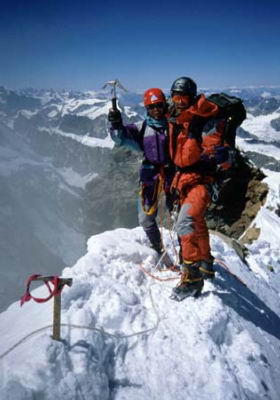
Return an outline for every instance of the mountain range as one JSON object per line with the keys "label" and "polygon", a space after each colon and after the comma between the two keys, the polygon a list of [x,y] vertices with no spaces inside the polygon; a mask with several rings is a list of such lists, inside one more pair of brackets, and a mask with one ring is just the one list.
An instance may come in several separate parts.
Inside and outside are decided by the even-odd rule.
{"label": "mountain range", "polygon": [[[25,278],[33,272],[45,274],[59,273],[65,266],[73,264],[85,251],[86,241],[91,235],[121,226],[129,228],[137,226],[136,205],[139,155],[130,151],[115,148],[108,134],[106,115],[111,105],[110,93],[103,91],[89,91],[85,92],[24,89],[26,90],[9,90],[0,86],[0,160],[1,202],[0,215],[1,225],[0,265],[4,278],[0,286],[1,309],[3,310],[12,300],[16,300]],[[279,139],[280,125],[280,88],[249,88],[243,89],[231,88],[223,91],[243,98],[247,108],[248,117],[238,132],[237,143],[257,166],[272,171],[280,171]],[[119,93],[118,103],[126,122],[134,122],[144,118],[145,111],[143,107],[141,93]],[[203,91],[208,94],[221,90],[214,89]]]}

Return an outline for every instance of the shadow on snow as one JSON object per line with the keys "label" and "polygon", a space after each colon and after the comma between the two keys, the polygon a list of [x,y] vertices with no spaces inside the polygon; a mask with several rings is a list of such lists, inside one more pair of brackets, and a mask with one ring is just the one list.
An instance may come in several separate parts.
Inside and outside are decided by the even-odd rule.
{"label": "shadow on snow", "polygon": [[280,339],[280,317],[272,310],[253,292],[249,288],[245,286],[221,267],[217,265],[217,269],[221,278],[216,278],[213,282],[214,284],[227,292],[216,292],[215,294],[220,297],[225,304],[233,309],[242,317],[273,336],[278,339]]}

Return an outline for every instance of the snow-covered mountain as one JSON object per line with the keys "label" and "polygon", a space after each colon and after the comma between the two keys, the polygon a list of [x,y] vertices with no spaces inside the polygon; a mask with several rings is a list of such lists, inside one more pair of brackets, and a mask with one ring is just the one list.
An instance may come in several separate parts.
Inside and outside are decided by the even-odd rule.
{"label": "snow-covered mountain", "polygon": [[[46,273],[57,273],[65,266],[71,264],[84,253],[87,238],[93,234],[120,226],[132,227],[137,225],[135,208],[136,204],[137,170],[138,160],[135,154],[121,150],[113,149],[113,144],[108,135],[106,117],[110,104],[110,94],[104,91],[96,92],[92,91],[84,92],[24,89],[17,92],[0,87],[0,175],[2,191],[0,212],[1,226],[0,267],[4,272],[7,281],[0,283],[0,311],[18,297],[18,291],[24,277],[35,271]],[[239,130],[238,145],[248,153],[257,166],[279,171],[279,146],[278,131],[280,88],[250,88],[248,89],[228,89],[227,92],[244,98],[249,111],[248,118]],[[144,110],[141,101],[141,95],[133,93],[119,94],[119,105],[127,123],[143,118]]]}
{"label": "snow-covered mountain", "polygon": [[[0,213],[1,227],[0,266],[5,278],[0,285],[0,310],[4,309],[11,301],[17,299],[20,286],[25,277],[34,271],[45,273],[59,273],[64,266],[74,263],[85,251],[86,239],[90,235],[119,225],[119,218],[112,219],[114,211],[104,196],[109,183],[106,179],[112,174],[110,169],[118,169],[121,173],[121,154],[112,150],[113,145],[106,130],[106,115],[110,106],[107,94],[98,95],[93,92],[83,93],[26,90],[16,92],[0,88],[0,151],[1,209]],[[126,195],[130,202],[134,188],[130,185],[130,196],[125,189],[116,202],[116,207],[122,208],[124,215],[127,208],[127,200],[122,198]],[[127,226],[136,226],[136,218],[133,211],[123,219]],[[135,118],[136,113],[127,106],[124,110],[130,118]],[[130,183],[119,182],[120,190]],[[106,203],[110,210],[106,211]]]}
{"label": "snow-covered mountain", "polygon": [[[171,289],[178,281],[177,273],[154,271],[155,254],[149,247],[142,228],[108,231],[90,238],[87,253],[74,266],[63,271],[64,278],[73,278],[73,287],[64,289],[62,309],[62,342],[51,340],[52,302],[40,304],[30,302],[21,309],[16,302],[0,315],[0,397],[21,400],[37,399],[86,400],[169,399],[186,400],[198,399],[229,400],[239,399],[256,400],[268,399],[278,400],[280,387],[280,346],[279,261],[279,244],[277,240],[271,241],[271,235],[279,238],[279,218],[273,212],[275,196],[279,199],[279,194],[272,189],[268,201],[259,214],[258,223],[263,235],[251,247],[247,265],[241,262],[232,248],[215,235],[210,238],[214,256],[225,261],[231,272],[216,264],[217,276],[213,282],[206,282],[203,293],[199,299],[188,299],[180,303],[175,302],[169,298]],[[171,241],[167,229],[164,233],[164,243],[175,259],[179,244]],[[45,297],[45,288],[39,288],[32,293],[37,297]],[[266,180],[270,187],[279,186],[279,181],[273,177]]]}
{"label": "snow-covered mountain", "polygon": [[[168,297],[178,278],[175,273],[166,273],[173,281],[157,281],[142,270],[162,278],[166,274],[153,270],[154,254],[140,228],[111,230],[118,227],[132,228],[137,225],[135,207],[135,189],[137,185],[137,159],[135,154],[114,149],[106,129],[106,114],[110,106],[107,92],[62,92],[39,90],[11,91],[0,87],[0,174],[1,186],[0,229],[1,235],[0,258],[2,277],[0,291],[2,310],[23,293],[23,280],[32,273],[59,274],[64,266],[63,276],[73,278],[73,287],[64,289],[62,300],[62,342],[54,342],[50,336],[50,328],[40,330],[52,322],[52,303],[29,303],[20,308],[17,301],[0,315],[0,398],[17,400],[82,399],[175,399],[261,399],[278,400],[280,388],[280,317],[279,282],[280,257],[279,236],[280,200],[279,147],[280,90],[276,88],[229,89],[224,91],[244,98],[248,109],[248,117],[238,132],[237,143],[265,173],[269,191],[266,202],[252,223],[260,232],[258,239],[248,246],[247,264],[243,263],[234,251],[219,237],[212,235],[211,239],[214,257],[224,260],[232,273],[217,265],[217,278],[212,282],[206,282],[203,295],[198,300],[190,299],[176,304]],[[144,112],[139,94],[120,95],[119,104],[127,122],[141,119]],[[167,230],[163,232],[165,244],[175,259],[175,246]],[[45,287],[34,290],[35,295],[45,297]],[[247,286],[231,274],[236,274]],[[85,245],[89,237],[86,254]]]}

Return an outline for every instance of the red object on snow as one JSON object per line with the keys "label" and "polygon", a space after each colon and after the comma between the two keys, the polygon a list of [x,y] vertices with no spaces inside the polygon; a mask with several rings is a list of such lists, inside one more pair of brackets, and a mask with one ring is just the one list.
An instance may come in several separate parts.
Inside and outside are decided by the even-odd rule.
{"label": "red object on snow", "polygon": [[[24,294],[21,298],[20,300],[20,304],[21,306],[26,302],[32,299],[37,302],[40,303],[46,302],[52,298],[52,297],[57,295],[61,293],[62,290],[65,283],[62,283],[62,280],[57,276],[51,276],[46,280],[44,280],[44,282],[47,287],[49,291],[49,295],[45,298],[37,298],[31,295],[30,292],[30,288],[31,282],[42,276],[43,275],[34,274],[29,277],[26,283],[26,290]],[[51,288],[50,283],[53,285],[53,289]]]}

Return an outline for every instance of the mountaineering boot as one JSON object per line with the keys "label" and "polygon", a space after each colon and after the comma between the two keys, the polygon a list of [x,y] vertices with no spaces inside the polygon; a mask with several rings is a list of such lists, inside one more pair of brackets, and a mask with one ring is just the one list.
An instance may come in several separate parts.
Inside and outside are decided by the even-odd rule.
{"label": "mountaineering boot", "polygon": [[213,268],[213,260],[207,260],[209,261],[203,260],[202,259],[199,263],[199,269],[202,275],[203,279],[214,279],[215,275],[215,272]]}
{"label": "mountaineering boot", "polygon": [[151,248],[155,250],[158,254],[162,254],[163,250],[162,244],[161,241],[159,242],[151,242]]}
{"label": "mountaineering boot", "polygon": [[184,262],[181,266],[181,281],[179,285],[172,290],[171,299],[178,301],[182,301],[187,297],[198,297],[201,293],[204,283],[202,274],[199,269],[199,264],[196,262]]}

